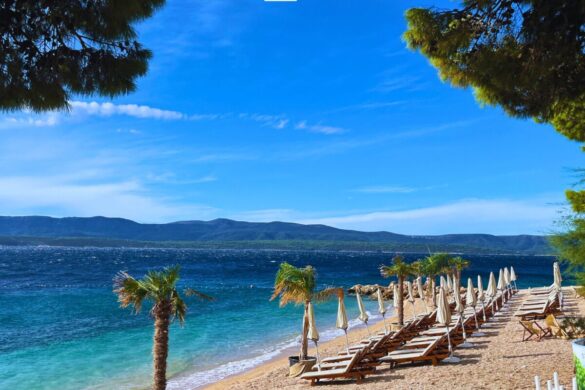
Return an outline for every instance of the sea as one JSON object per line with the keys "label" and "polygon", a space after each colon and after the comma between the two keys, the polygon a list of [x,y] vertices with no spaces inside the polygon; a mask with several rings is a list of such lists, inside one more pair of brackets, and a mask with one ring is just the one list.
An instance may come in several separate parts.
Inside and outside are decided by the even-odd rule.
{"label": "sea", "polygon": [[[292,305],[280,309],[277,301],[270,301],[275,274],[281,262],[286,261],[298,266],[312,265],[317,269],[319,287],[336,286],[347,288],[355,284],[387,284],[391,281],[380,276],[379,265],[390,263],[393,253],[366,252],[243,250],[144,249],[41,247],[0,247],[0,389],[21,390],[46,389],[146,389],[151,384],[153,323],[146,305],[140,314],[120,308],[112,289],[112,278],[121,270],[140,278],[149,270],[177,264],[181,266],[180,288],[192,287],[216,298],[214,302],[201,302],[187,298],[189,309],[184,327],[175,322],[171,327],[168,365],[169,389],[193,389],[250,369],[279,355],[284,351],[298,348],[303,308]],[[489,271],[512,265],[516,270],[519,288],[552,284],[552,256],[484,255],[466,255],[472,266],[463,272],[463,277],[482,275],[486,284]],[[315,314],[322,341],[343,335],[335,326],[337,303],[333,301],[315,305]],[[365,326],[356,319],[358,312],[354,296],[346,296],[346,306],[352,329]],[[366,307],[373,321],[380,321],[375,301],[365,300]],[[414,260],[425,255],[405,254],[406,260]]]}

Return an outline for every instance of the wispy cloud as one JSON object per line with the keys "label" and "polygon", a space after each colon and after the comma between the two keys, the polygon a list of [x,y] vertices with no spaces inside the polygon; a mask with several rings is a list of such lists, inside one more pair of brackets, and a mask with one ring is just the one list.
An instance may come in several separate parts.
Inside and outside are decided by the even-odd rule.
{"label": "wispy cloud", "polygon": [[345,129],[340,127],[330,126],[319,124],[308,124],[307,121],[299,121],[295,126],[296,129],[307,130],[311,132],[323,134],[328,135],[338,134],[343,133],[348,131]]}
{"label": "wispy cloud", "polygon": [[59,216],[93,216],[100,215],[104,216],[123,217],[146,222],[165,222],[171,220],[188,218],[206,218],[214,214],[217,210],[211,207],[203,205],[189,205],[177,203],[169,199],[162,199],[149,195],[148,191],[137,181],[98,182],[89,183],[62,176],[41,177],[35,176],[22,176],[18,177],[0,177],[0,186],[2,190],[0,194],[0,213],[7,215],[45,214]]}
{"label": "wispy cloud", "polygon": [[144,105],[128,104],[116,104],[108,102],[100,103],[93,101],[94,102],[71,101],[69,103],[72,109],[72,114],[81,114],[103,116],[124,115],[139,118],[146,118],[172,120],[185,119],[185,114],[176,111],[159,109]]}
{"label": "wispy cloud", "polygon": [[544,234],[552,227],[553,222],[558,216],[558,205],[549,199],[510,200],[504,199],[465,199],[454,202],[435,206],[395,211],[377,211],[339,216],[302,219],[297,222],[312,224],[324,224],[337,227],[369,231],[376,231],[383,230],[406,234],[482,233],[503,234]]}
{"label": "wispy cloud", "polygon": [[402,194],[415,192],[419,190],[418,188],[401,186],[369,186],[355,189],[354,192],[365,193],[375,194],[390,193],[397,193]]}

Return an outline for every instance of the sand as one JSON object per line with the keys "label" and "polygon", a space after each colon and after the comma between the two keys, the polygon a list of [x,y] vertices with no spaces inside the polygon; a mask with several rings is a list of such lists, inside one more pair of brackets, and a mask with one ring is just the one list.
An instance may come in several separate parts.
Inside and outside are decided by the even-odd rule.
{"label": "sand", "polygon": [[[370,376],[359,385],[351,381],[324,382],[312,388],[323,387],[327,389],[448,389],[534,389],[534,375],[542,377],[543,388],[546,388],[546,379],[551,379],[555,370],[559,373],[561,383],[569,390],[573,373],[571,343],[567,340],[548,338],[540,342],[532,341],[522,342],[522,328],[513,314],[528,295],[528,290],[522,290],[505,306],[500,315],[490,321],[494,325],[484,329],[485,337],[470,337],[469,339],[475,346],[469,349],[456,348],[455,355],[462,360],[457,364],[442,363],[434,367],[430,365],[404,366],[390,370],[387,365],[379,366],[375,375]],[[310,387],[308,382],[297,378],[288,377],[288,360],[283,356],[239,375],[227,378],[207,387],[214,390],[223,389],[305,389]],[[574,289],[565,289],[565,315],[585,315],[585,301],[574,294]],[[346,345],[343,336],[320,345],[321,356],[334,355]],[[350,341],[354,342],[367,336],[366,329],[350,331]],[[370,330],[379,330],[383,328],[383,323],[377,323]],[[407,317],[409,313],[408,307],[404,308]]]}

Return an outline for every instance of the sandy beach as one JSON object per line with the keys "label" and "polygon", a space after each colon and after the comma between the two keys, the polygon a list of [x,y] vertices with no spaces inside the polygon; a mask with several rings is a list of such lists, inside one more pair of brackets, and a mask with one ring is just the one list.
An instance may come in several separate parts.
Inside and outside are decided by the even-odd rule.
{"label": "sandy beach", "polygon": [[[327,389],[386,389],[390,387],[400,389],[534,389],[534,375],[540,376],[543,380],[552,378],[553,372],[557,371],[564,385],[569,388],[573,372],[573,364],[570,340],[547,338],[540,342],[532,341],[522,342],[522,328],[513,314],[528,295],[528,290],[521,290],[491,322],[491,326],[484,329],[486,335],[482,337],[470,337],[470,341],[475,345],[472,349],[455,349],[455,355],[462,359],[459,364],[440,364],[434,367],[430,365],[407,366],[390,369],[384,365],[379,366],[375,375],[369,376],[360,386],[351,381],[322,382]],[[309,382],[300,379],[288,377],[288,362],[285,355],[242,374],[227,378],[205,388],[214,390],[225,389],[270,389],[281,388],[294,389],[309,388]],[[584,316],[585,312],[585,300],[576,297],[572,288],[565,288],[564,314]],[[334,355],[345,346],[344,336],[319,345],[322,356]],[[351,342],[355,342],[367,336],[366,328],[351,331],[349,335]],[[383,324],[379,323],[370,327],[373,332],[383,329]],[[410,306],[405,305],[405,318],[411,315]],[[416,309],[422,312],[422,307]]]}

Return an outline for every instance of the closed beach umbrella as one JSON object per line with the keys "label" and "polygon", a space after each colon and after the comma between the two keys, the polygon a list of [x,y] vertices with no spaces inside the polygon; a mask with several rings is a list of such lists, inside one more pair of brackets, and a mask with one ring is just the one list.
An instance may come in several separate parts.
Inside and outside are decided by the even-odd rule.
{"label": "closed beach umbrella", "polygon": [[399,304],[398,299],[399,293],[399,289],[397,285],[395,284],[393,287],[393,306],[396,311],[397,309]]}
{"label": "closed beach umbrella", "polygon": [[495,277],[493,272],[490,272],[490,273],[487,290],[486,291],[487,296],[491,299],[492,299],[492,305],[495,311],[496,305],[495,307],[496,302],[497,290]]}
{"label": "closed beach umbrella", "polygon": [[422,281],[422,277],[418,277],[416,280],[418,291],[419,298],[422,300],[425,307],[425,311],[428,315],[428,309],[425,297],[423,285]]}
{"label": "closed beach umbrella", "polygon": [[514,290],[517,291],[517,287],[516,283],[517,277],[514,269],[512,265],[510,268],[510,279],[513,283],[514,287]]}
{"label": "closed beach umbrella", "polygon": [[467,341],[466,333],[464,324],[465,322],[465,315],[464,317],[465,306],[462,301],[459,287],[457,279],[453,281],[455,281],[453,294],[456,306],[455,309],[458,314],[459,312],[459,319],[461,323],[462,331],[463,335],[464,343],[459,346],[465,348],[473,346],[469,343]]}
{"label": "closed beach umbrella", "polygon": [[378,312],[382,315],[383,319],[384,325],[385,334],[389,333],[388,332],[385,320],[386,309],[381,290],[379,287],[377,291],[378,307]]}
{"label": "closed beach umbrella", "polygon": [[369,317],[365,309],[361,296],[358,291],[357,293],[356,291],[356,297],[358,305],[358,308],[360,313],[358,319],[362,321],[366,326],[369,335],[369,329],[367,324]]}
{"label": "closed beach umbrella", "polygon": [[561,286],[562,278],[560,270],[559,263],[555,262],[553,266],[554,280],[554,285],[557,290],[558,290],[559,294],[559,299],[561,308],[562,310],[563,304],[563,296]]}
{"label": "closed beach umbrella", "polygon": [[413,290],[413,286],[411,281],[407,281],[408,301],[412,304],[413,312],[413,321],[416,317],[415,302],[415,298]]}
{"label": "closed beach umbrella", "polygon": [[448,274],[446,277],[446,284],[447,288],[449,291],[453,291],[454,289],[454,284],[451,277]]}
{"label": "closed beach umbrella", "polygon": [[318,342],[319,340],[319,334],[316,325],[314,312],[313,305],[310,301],[309,303],[308,308],[309,330],[308,328],[307,338],[314,341],[314,342]]}
{"label": "closed beach umbrella", "polygon": [[506,291],[506,295],[508,296],[508,300],[510,297],[509,291],[510,285],[510,271],[508,271],[508,267],[504,267],[504,288]]}
{"label": "closed beach umbrella", "polygon": [[443,361],[456,363],[460,360],[453,356],[453,351],[450,337],[450,333],[449,326],[451,322],[451,314],[447,297],[444,287],[440,287],[437,296],[437,314],[436,321],[440,324],[446,327],[446,331],[448,340],[448,348],[450,356]]}
{"label": "closed beach umbrella", "polygon": [[320,360],[318,348],[319,334],[316,325],[315,317],[314,313],[313,304],[309,301],[308,308],[308,319],[309,327],[307,335],[307,338],[315,343],[317,355],[317,366],[320,370]]}
{"label": "closed beach umbrella", "polygon": [[[468,278],[467,288],[466,295],[466,304],[471,307],[472,307],[474,314],[474,318],[476,326],[476,329],[479,330],[479,324],[477,318],[476,308],[477,304],[477,298],[473,284],[472,279]],[[474,334],[475,337],[479,334]]]}
{"label": "closed beach umbrella", "polygon": [[477,302],[477,298],[475,293],[475,289],[471,278],[468,278],[467,288],[466,295],[466,304],[471,307],[475,309]]}
{"label": "closed beach umbrella", "polygon": [[348,355],[349,353],[349,343],[347,335],[348,323],[347,315],[343,297],[339,297],[338,300],[338,310],[336,323],[336,327],[339,329],[343,330],[345,335],[346,340],[346,344]]}
{"label": "closed beach umbrella", "polygon": [[562,278],[559,265],[557,261],[553,265],[553,272],[554,280],[554,284],[557,289],[561,289]]}
{"label": "closed beach umbrella", "polygon": [[499,272],[498,280],[497,285],[497,290],[499,290],[503,295],[503,300],[505,303],[506,298],[505,294],[503,294],[505,287],[504,274],[502,269],[500,269]]}
{"label": "closed beach umbrella", "polygon": [[444,276],[442,274],[440,277],[440,287],[442,287],[447,293],[448,285],[447,287],[447,282]]}
{"label": "closed beach umbrella", "polygon": [[485,303],[485,297],[483,287],[482,279],[480,275],[478,275],[478,288],[477,297],[480,302],[481,301],[484,320],[484,322],[488,320],[487,319],[485,311],[485,306],[484,301]]}

